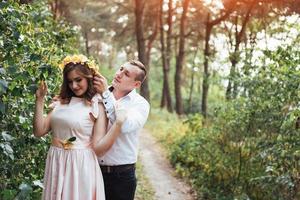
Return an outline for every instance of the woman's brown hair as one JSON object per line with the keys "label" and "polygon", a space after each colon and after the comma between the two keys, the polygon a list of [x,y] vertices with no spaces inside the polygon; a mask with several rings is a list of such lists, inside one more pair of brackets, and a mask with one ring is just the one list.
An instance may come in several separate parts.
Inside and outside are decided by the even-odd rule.
{"label": "woman's brown hair", "polygon": [[59,93],[59,98],[62,104],[68,104],[70,101],[72,97],[76,96],[73,92],[68,85],[68,79],[67,77],[69,72],[76,70],[82,76],[86,78],[88,83],[88,87],[87,90],[83,96],[84,99],[88,102],[90,102],[92,98],[96,93],[96,91],[93,86],[93,78],[96,73],[97,72],[93,69],[89,68],[88,64],[86,63],[75,63],[69,62],[71,63],[66,64],[63,70],[63,82],[61,86],[60,95]]}

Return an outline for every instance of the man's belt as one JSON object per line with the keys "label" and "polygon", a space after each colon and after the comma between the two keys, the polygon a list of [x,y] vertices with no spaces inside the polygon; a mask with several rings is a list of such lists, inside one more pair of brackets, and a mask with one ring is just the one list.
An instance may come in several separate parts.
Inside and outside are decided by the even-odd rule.
{"label": "man's belt", "polygon": [[102,173],[118,173],[126,171],[130,169],[135,169],[135,164],[127,164],[123,165],[119,165],[111,166],[106,166],[100,165],[100,166]]}

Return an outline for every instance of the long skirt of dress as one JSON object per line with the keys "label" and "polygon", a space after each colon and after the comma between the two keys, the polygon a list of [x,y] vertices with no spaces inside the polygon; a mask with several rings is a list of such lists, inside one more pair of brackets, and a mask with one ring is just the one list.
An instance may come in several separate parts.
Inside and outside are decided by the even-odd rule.
{"label": "long skirt of dress", "polygon": [[44,186],[43,195],[42,199],[47,200],[105,200],[105,196],[103,180],[102,174],[95,154],[92,149],[78,149],[66,150],[57,147],[51,146],[48,152],[45,171],[44,180]]}

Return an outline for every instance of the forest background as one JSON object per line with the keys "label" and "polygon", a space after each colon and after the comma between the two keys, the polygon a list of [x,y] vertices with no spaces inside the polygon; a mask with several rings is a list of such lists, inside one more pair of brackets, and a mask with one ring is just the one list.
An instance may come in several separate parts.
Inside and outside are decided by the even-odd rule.
{"label": "forest background", "polygon": [[111,80],[115,70],[125,61],[136,58],[143,62],[149,70],[149,75],[139,92],[151,103],[151,114],[147,127],[162,143],[168,151],[169,157],[178,174],[188,179],[198,193],[199,199],[244,199],[285,200],[300,199],[300,119],[299,101],[300,71],[300,27],[299,22],[300,2],[296,0],[106,0],[99,1],[93,0],[39,0],[33,1],[27,0],[15,1],[0,1],[0,161],[0,199],[36,199],[40,197],[45,158],[49,142],[49,137],[38,139],[33,137],[32,128],[35,89],[39,80],[46,80],[50,90],[47,101],[58,92],[61,79],[57,65],[66,54],[82,53],[97,60],[101,72]]}

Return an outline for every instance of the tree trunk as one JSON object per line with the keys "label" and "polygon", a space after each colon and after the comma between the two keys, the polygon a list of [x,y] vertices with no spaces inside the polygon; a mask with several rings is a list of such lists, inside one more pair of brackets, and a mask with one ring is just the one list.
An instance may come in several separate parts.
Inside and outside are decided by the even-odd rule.
{"label": "tree trunk", "polygon": [[192,110],[192,96],[194,85],[194,72],[192,72],[192,75],[190,87],[189,100],[188,99],[189,105],[189,112],[193,111]]}
{"label": "tree trunk", "polygon": [[[171,41],[173,28],[173,24],[172,20],[173,16],[173,1],[171,0],[169,0],[168,5],[168,20],[167,18],[168,23],[167,40],[166,58],[166,62],[167,66],[166,76],[169,77],[170,65],[171,67]],[[169,85],[169,78],[168,79],[166,82],[166,91],[167,107],[169,111],[173,112],[172,100]]]}
{"label": "tree trunk", "polygon": [[[163,0],[160,0],[160,36],[161,48],[162,56],[163,76],[163,87],[162,94],[161,103],[160,107],[162,108],[166,107],[169,112],[173,112],[171,96],[169,86],[169,75],[170,57],[170,37],[171,33],[170,30],[170,26],[169,26],[167,38],[167,50],[169,50],[169,52],[166,51],[165,46],[165,42],[163,26]],[[172,23],[172,21],[169,21],[169,18],[172,17],[172,11],[173,10],[169,11],[168,20],[168,23]],[[172,0],[169,0],[169,9],[171,9],[172,9],[172,5]],[[171,3],[171,8],[170,5],[170,1]]]}
{"label": "tree trunk", "polygon": [[[150,58],[152,46],[154,41],[155,41],[158,31],[159,20],[158,18],[155,22],[153,33],[150,35],[147,43],[146,59],[147,64],[146,62],[146,64],[149,68],[150,64],[149,66],[150,62]],[[156,16],[159,17],[159,16],[160,15]]]}
{"label": "tree trunk", "polygon": [[184,58],[185,52],[185,32],[187,13],[188,8],[190,0],[184,0],[183,5],[183,10],[181,18],[180,27],[179,49],[178,54],[176,59],[176,63],[175,82],[175,87],[176,107],[176,111],[179,115],[183,114],[183,108],[181,90],[181,76]]}
{"label": "tree trunk", "polygon": [[50,7],[53,15],[54,21],[55,19],[56,21],[59,16],[58,9],[59,11],[58,7],[59,7],[58,3],[59,4],[58,0],[55,0],[50,2]]}
{"label": "tree trunk", "polygon": [[[143,26],[144,2],[145,3],[143,0],[135,0],[135,29],[137,42],[138,58],[145,66],[148,72],[149,72],[149,67],[147,64],[148,62],[146,58],[146,51]],[[148,76],[145,81],[143,83],[141,87],[141,95],[146,99],[149,101],[150,101],[150,96],[148,82]]]}
{"label": "tree trunk", "polygon": [[227,11],[227,12],[218,18],[217,18],[214,20],[210,21],[210,15],[208,12],[206,23],[205,43],[204,58],[204,74],[202,86],[202,98],[201,111],[205,119],[207,116],[207,102],[209,86],[209,75],[210,77],[209,70],[209,65],[210,49],[209,45],[210,37],[213,26],[217,25],[218,24],[222,21],[226,19],[230,14],[235,6],[235,4],[233,4]]}
{"label": "tree trunk", "polygon": [[199,46],[197,46],[197,48],[195,52],[192,66],[192,74],[190,87],[189,100],[188,98],[189,106],[189,112],[193,111],[192,110],[192,104],[193,100],[192,96],[194,88],[194,78],[195,74],[194,69],[196,63],[195,62],[196,57],[199,49]]}
{"label": "tree trunk", "polygon": [[[167,73],[164,69],[163,80],[163,89],[162,93],[163,97],[161,101],[161,108],[162,108],[166,106],[168,111],[171,112],[173,112],[173,108],[171,104],[172,100],[171,102],[171,97],[169,83],[168,71]],[[163,105],[165,106],[162,106]]]}
{"label": "tree trunk", "polygon": [[[229,77],[228,84],[226,91],[226,99],[229,100],[235,98],[237,95],[237,86],[236,79],[237,77],[236,66],[238,62],[239,61],[235,58],[231,59],[230,60],[231,64],[230,73]],[[234,56],[236,56],[235,53]]]}
{"label": "tree trunk", "polygon": [[209,44],[212,27],[213,26],[209,23],[210,17],[210,16],[208,13],[206,25],[205,41],[204,60],[204,74],[202,86],[202,98],[201,111],[205,119],[207,116],[207,102],[209,86],[209,79],[210,73],[209,75],[208,65],[210,54],[210,49]]}
{"label": "tree trunk", "polygon": [[53,15],[53,19],[57,21],[62,17],[60,16],[64,16],[65,14],[67,9],[67,5],[61,0],[52,0],[54,1],[49,1],[50,8]]}
{"label": "tree trunk", "polygon": [[240,45],[242,41],[243,36],[246,29],[247,23],[248,23],[250,19],[250,15],[252,10],[253,9],[255,4],[257,3],[256,0],[253,0],[249,6],[245,17],[242,23],[242,27],[240,31],[239,32],[237,28],[238,26],[238,16],[236,16],[235,21],[235,41],[234,52],[230,54],[232,55],[230,57],[231,67],[230,71],[228,84],[226,92],[226,99],[228,100],[234,98],[236,98],[238,91],[237,92],[238,86],[238,84],[236,80],[237,79],[237,75],[236,66],[239,61],[240,53]]}
{"label": "tree trunk", "polygon": [[[147,66],[149,70],[150,68],[150,62],[152,46],[155,40],[158,33],[159,19],[159,15],[157,15],[157,17],[155,21],[153,32],[149,37],[147,40],[146,57],[146,61],[145,66]],[[147,89],[148,91],[148,98],[150,98],[149,90]],[[159,12],[158,9],[157,11],[153,11],[155,12]],[[148,81],[147,83],[147,87],[148,89]]]}

